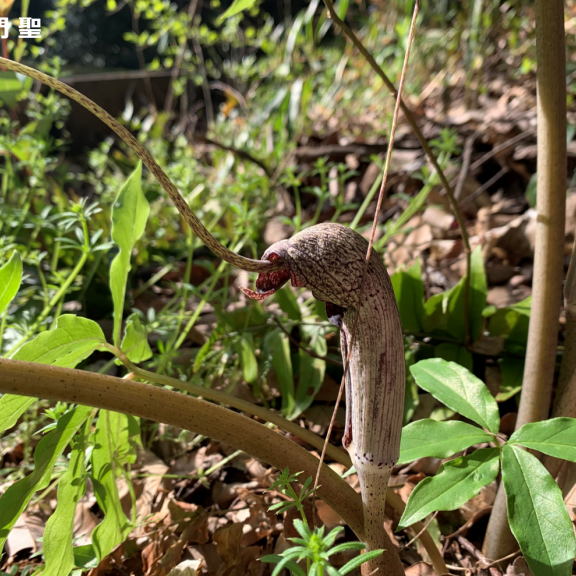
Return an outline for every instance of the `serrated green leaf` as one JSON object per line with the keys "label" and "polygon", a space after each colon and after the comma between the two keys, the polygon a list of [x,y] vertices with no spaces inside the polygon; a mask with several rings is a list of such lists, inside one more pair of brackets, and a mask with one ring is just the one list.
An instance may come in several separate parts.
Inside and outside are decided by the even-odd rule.
{"label": "serrated green leaf", "polygon": [[402,429],[399,464],[406,463],[424,457],[446,458],[475,444],[493,441],[493,437],[482,430],[464,422],[455,421],[445,422],[439,422],[429,419],[415,421]]}
{"label": "serrated green leaf", "polygon": [[422,519],[432,512],[439,511],[448,511],[457,509],[470,499],[479,493],[482,487],[492,482],[498,474],[500,453],[498,448],[487,448],[476,451],[469,455],[452,460],[441,466],[436,476],[426,478],[419,483],[410,495],[400,522],[398,529],[407,527]]}
{"label": "serrated green leaf", "polygon": [[22,273],[22,262],[18,252],[14,251],[10,259],[0,269],[0,316],[10,303],[17,293],[21,283]]}
{"label": "serrated green leaf", "polygon": [[298,304],[297,299],[293,291],[290,287],[284,286],[275,293],[274,297],[281,309],[288,317],[290,319],[294,321],[301,321],[302,317],[299,305]]}
{"label": "serrated green leaf", "polygon": [[92,480],[97,501],[104,514],[104,520],[92,531],[92,543],[99,562],[112,551],[114,547],[123,542],[133,526],[122,510],[117,484],[117,466],[121,465],[122,458],[118,456],[120,451],[125,449],[122,445],[128,434],[126,416],[101,409],[95,432],[95,445],[91,455],[92,467]]}
{"label": "serrated green leaf", "polygon": [[539,422],[525,424],[510,437],[508,444],[519,444],[531,449],[537,450],[548,455],[574,462],[576,462],[576,418],[561,417]]}
{"label": "serrated green leaf", "polygon": [[254,350],[254,345],[252,335],[245,332],[237,342],[237,350],[239,355],[240,363],[245,381],[251,384],[256,384],[258,377],[258,365]]}
{"label": "serrated green leaf", "polygon": [[537,458],[518,446],[506,444],[503,448],[502,477],[506,494],[508,516],[510,527],[533,574],[537,576],[571,576],[576,549],[572,524],[563,501],[562,494],[557,484]]}
{"label": "serrated green leaf", "polygon": [[64,414],[59,420],[55,429],[44,436],[39,442],[34,454],[34,471],[29,475],[11,485],[0,499],[0,550],[3,547],[10,531],[36,491],[46,488],[49,483],[52,470],[59,457],[88,416],[92,408],[83,406],[79,406]]}
{"label": "serrated green leaf", "polygon": [[500,420],[498,407],[496,402],[485,385],[469,371],[454,362],[447,362],[438,358],[421,361],[409,368],[417,383],[418,386],[430,393],[441,402],[451,409],[456,411],[493,433],[498,433]]}
{"label": "serrated green leaf", "polygon": [[293,413],[295,404],[294,393],[294,383],[289,341],[285,334],[278,330],[273,330],[265,337],[265,345],[272,359],[272,364],[275,371],[282,398],[282,412],[286,417]]}
{"label": "serrated green leaf", "polygon": [[69,314],[59,316],[54,329],[42,333],[20,348],[13,357],[13,359],[70,368],[74,368],[78,363],[86,358],[94,351],[101,348],[106,339],[101,328],[95,321]]}
{"label": "serrated green leaf", "polygon": [[15,425],[20,416],[28,409],[35,400],[35,398],[5,394],[0,399],[0,434]]}
{"label": "serrated green leaf", "polygon": [[72,451],[67,469],[59,482],[57,496],[57,507],[47,522],[43,538],[43,549],[45,561],[45,565],[42,576],[56,576],[67,575],[75,565],[73,549],[73,537],[74,519],[77,505],[85,491],[85,436],[82,436]]}
{"label": "serrated green leaf", "polygon": [[130,360],[135,363],[140,363],[152,357],[152,351],[148,342],[147,334],[139,319],[138,315],[135,313],[129,316],[126,323],[125,334],[121,344],[121,348]]}
{"label": "serrated green leaf", "polygon": [[417,259],[414,264],[405,270],[398,270],[391,276],[391,280],[399,311],[403,328],[410,332],[419,332],[423,329],[422,324],[422,320],[424,316],[424,285],[422,279],[420,260]]}
{"label": "serrated green leaf", "polygon": [[128,178],[122,187],[117,197],[112,210],[112,239],[119,248],[119,252],[112,262],[110,269],[110,286],[114,307],[114,345],[119,346],[120,340],[122,319],[128,274],[130,269],[130,263],[131,253],[137,240],[141,237],[144,231],[149,212],[149,204],[142,191],[141,184],[142,164],[140,161],[136,168]]}

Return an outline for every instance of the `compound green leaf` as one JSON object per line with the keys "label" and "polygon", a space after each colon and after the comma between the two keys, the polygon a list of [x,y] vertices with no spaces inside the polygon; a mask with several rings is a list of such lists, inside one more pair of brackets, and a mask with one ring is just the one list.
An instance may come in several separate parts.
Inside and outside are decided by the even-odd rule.
{"label": "compound green leaf", "polygon": [[576,547],[572,525],[562,498],[562,494],[557,484],[537,458],[518,446],[506,444],[503,448],[502,477],[506,494],[509,525],[532,572],[535,576],[571,576]]}
{"label": "compound green leaf", "polygon": [[398,528],[401,529],[411,525],[435,511],[447,511],[457,509],[470,499],[478,494],[482,487],[490,483],[496,478],[499,468],[499,449],[495,448],[479,449],[469,455],[452,460],[441,466],[436,476],[427,478],[420,482],[413,491],[409,498]]}
{"label": "compound green leaf", "polygon": [[135,363],[140,363],[152,357],[152,351],[148,342],[147,334],[139,319],[138,315],[134,313],[129,316],[126,323],[125,334],[121,344],[121,348],[130,360]]}
{"label": "compound green leaf", "polygon": [[484,383],[463,367],[453,362],[448,362],[439,358],[422,360],[409,368],[419,386],[431,394],[445,405],[493,433],[497,433],[499,428],[499,412],[497,404]]}
{"label": "compound green leaf", "polygon": [[34,454],[34,471],[29,475],[11,485],[0,499],[0,549],[3,547],[10,531],[36,491],[46,488],[49,483],[52,470],[59,457],[88,416],[92,408],[83,406],[78,406],[65,414],[60,418],[55,429],[44,436],[39,442]]}
{"label": "compound green leaf", "polygon": [[0,316],[10,303],[17,293],[22,279],[22,262],[18,252],[14,251],[10,259],[0,269]]}
{"label": "compound green leaf", "polygon": [[45,566],[42,572],[43,576],[59,576],[69,574],[75,564],[73,548],[73,536],[74,520],[77,504],[84,494],[86,473],[85,466],[85,444],[83,436],[72,451],[67,469],[58,486],[57,499],[57,506],[54,512],[47,522],[43,538],[43,549],[45,561]]}
{"label": "compound green leaf", "polygon": [[112,210],[112,240],[118,245],[119,253],[113,260],[110,270],[110,286],[114,307],[114,343],[117,347],[120,343],[121,327],[128,274],[130,269],[130,263],[131,253],[137,240],[141,237],[144,231],[149,212],[149,204],[141,189],[142,164],[140,161],[136,168],[123,185],[117,197]]}
{"label": "compound green leaf", "polygon": [[528,448],[536,450],[549,455],[571,461],[576,463],[576,419],[564,417],[550,419],[546,421],[525,424],[510,437],[508,444],[519,444]]}
{"label": "compound green leaf", "polygon": [[429,419],[423,419],[412,423],[403,428],[401,437],[400,454],[398,464],[406,463],[424,457],[446,458],[475,444],[493,441],[493,437],[477,427],[458,421],[440,422]]}
{"label": "compound green leaf", "polygon": [[20,348],[13,357],[13,359],[70,368],[74,368],[78,363],[86,358],[96,349],[100,349],[105,341],[105,337],[99,325],[91,320],[69,314],[60,316],[54,329],[42,333]]}

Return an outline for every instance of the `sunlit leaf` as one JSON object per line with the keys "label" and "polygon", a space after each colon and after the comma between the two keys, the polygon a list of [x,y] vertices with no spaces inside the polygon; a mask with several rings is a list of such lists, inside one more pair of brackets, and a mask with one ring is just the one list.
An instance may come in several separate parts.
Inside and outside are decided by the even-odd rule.
{"label": "sunlit leaf", "polygon": [[81,436],[78,443],[71,452],[69,464],[58,485],[57,504],[55,511],[50,517],[46,525],[43,538],[43,549],[45,561],[43,576],[60,576],[69,573],[75,565],[73,549],[73,535],[74,521],[77,504],[84,494],[85,490],[85,437]]}
{"label": "sunlit leaf", "polygon": [[60,418],[55,429],[44,436],[39,442],[34,454],[34,471],[24,478],[12,484],[0,498],[0,549],[3,547],[10,531],[36,491],[44,489],[48,486],[52,470],[59,457],[88,416],[92,408],[80,406],[69,411]]}
{"label": "sunlit leaf", "polygon": [[493,437],[477,427],[460,421],[439,422],[429,419],[422,419],[403,427],[398,465],[424,457],[446,458],[475,444],[493,441]]}
{"label": "sunlit leaf", "polygon": [[483,486],[490,484],[497,476],[499,469],[499,458],[500,452],[498,448],[487,448],[476,451],[469,455],[452,460],[441,466],[436,476],[426,478],[419,483],[411,493],[399,524],[398,529],[407,527],[422,519],[432,512],[456,510],[470,499],[477,495]]}
{"label": "sunlit leaf", "polygon": [[17,293],[20,286],[22,275],[22,262],[18,252],[14,251],[10,259],[0,269],[0,316],[10,303]]}
{"label": "sunlit leaf", "polygon": [[218,19],[219,24],[223,22],[224,20],[236,15],[243,11],[248,10],[254,6],[257,0],[234,0],[232,4]]}
{"label": "sunlit leaf", "polygon": [[59,317],[54,329],[41,333],[32,340],[20,348],[13,357],[13,359],[70,368],[74,368],[77,364],[86,358],[96,349],[102,349],[106,338],[99,325],[92,320],[67,314]]}
{"label": "sunlit leaf", "polygon": [[252,336],[248,333],[242,335],[237,344],[237,348],[240,360],[243,376],[246,382],[253,384],[258,380],[258,365],[254,350],[254,344]]}
{"label": "sunlit leaf", "polygon": [[29,397],[6,394],[0,398],[0,434],[15,425],[21,415],[31,406],[35,399]]}
{"label": "sunlit leaf", "polygon": [[561,490],[542,464],[533,456],[519,446],[506,444],[503,448],[502,477],[507,499],[507,508],[510,527],[531,570],[536,576],[571,576],[576,550],[576,545],[572,524],[563,501]]}
{"label": "sunlit leaf", "polygon": [[576,462],[576,418],[561,417],[544,421],[525,424],[510,437],[508,444],[518,444],[558,458]]}
{"label": "sunlit leaf", "polygon": [[126,438],[126,425],[124,424],[126,416],[101,409],[95,432],[95,444],[92,454],[92,480],[97,501],[104,514],[104,520],[92,531],[92,543],[99,561],[106,556],[119,544],[123,542],[132,528],[132,524],[123,512],[117,486],[117,467],[122,463],[118,461],[118,449],[124,449],[123,444]]}
{"label": "sunlit leaf", "polygon": [[128,178],[122,187],[117,197],[112,210],[112,239],[117,245],[120,251],[113,261],[110,268],[110,285],[114,306],[114,345],[119,346],[127,279],[130,268],[131,253],[137,240],[141,237],[144,231],[149,212],[149,204],[142,191],[141,185],[142,165],[140,161],[136,168]]}
{"label": "sunlit leaf", "polygon": [[126,322],[125,334],[121,344],[121,348],[132,362],[139,363],[147,360],[153,356],[152,351],[148,342],[147,334],[139,319],[138,315],[135,313],[129,316]]}
{"label": "sunlit leaf", "polygon": [[421,361],[409,368],[419,387],[429,392],[437,399],[451,409],[474,421],[482,427],[494,433],[498,433],[500,418],[497,404],[484,383],[463,367],[455,363],[436,358]]}

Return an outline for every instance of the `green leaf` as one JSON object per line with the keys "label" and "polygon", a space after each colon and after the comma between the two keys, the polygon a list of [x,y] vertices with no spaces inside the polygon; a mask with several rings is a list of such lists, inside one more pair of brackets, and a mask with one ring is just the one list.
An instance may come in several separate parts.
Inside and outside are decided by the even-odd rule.
{"label": "green leaf", "polygon": [[239,13],[252,8],[255,4],[257,0],[234,0],[232,4],[222,15],[218,17],[217,22],[219,25],[225,20]]}
{"label": "green leaf", "polygon": [[571,576],[576,550],[576,545],[571,522],[564,504],[561,491],[556,483],[538,459],[518,446],[506,444],[503,448],[502,475],[507,501],[508,516],[510,527],[531,570],[537,576]]}
{"label": "green leaf", "polygon": [[113,261],[110,270],[110,285],[114,306],[114,345],[118,346],[120,341],[122,317],[125,299],[127,278],[130,268],[131,253],[137,240],[141,237],[144,231],[149,212],[149,204],[141,189],[142,164],[140,161],[136,168],[123,185],[117,197],[112,210],[112,239],[117,245],[120,251]]}
{"label": "green leaf", "polygon": [[370,561],[376,558],[382,554],[384,550],[374,550],[372,551],[366,552],[354,558],[346,563],[338,572],[338,574],[344,575],[359,567],[366,562]]}
{"label": "green leaf", "polygon": [[10,108],[16,107],[17,101],[17,97],[23,89],[29,89],[32,83],[32,78],[26,78],[23,82],[19,79],[18,75],[10,71],[0,71],[0,100],[6,104]]}
{"label": "green leaf", "polygon": [[510,437],[508,444],[519,444],[531,449],[537,450],[548,455],[574,462],[576,462],[576,419],[564,417],[560,417],[540,422],[525,424]]}
{"label": "green leaf", "polygon": [[500,389],[496,397],[496,402],[504,402],[518,393],[522,387],[524,368],[524,359],[505,357],[499,359],[498,363],[500,367],[501,375],[501,380]]}
{"label": "green leaf", "polygon": [[274,294],[275,299],[283,312],[287,315],[290,320],[299,321],[302,319],[300,308],[298,304],[296,296],[291,288],[284,286]]}
{"label": "green leaf", "polygon": [[498,407],[496,402],[485,385],[477,377],[461,366],[453,362],[447,362],[438,358],[421,361],[409,368],[419,386],[431,394],[448,407],[475,422],[493,433],[498,433],[500,419]]}
{"label": "green leaf", "polygon": [[493,437],[482,430],[467,423],[458,421],[440,422],[429,419],[415,421],[402,429],[399,464],[406,463],[424,457],[446,458],[475,444],[493,441]]}
{"label": "green leaf", "polygon": [[17,293],[21,283],[22,273],[22,262],[18,252],[14,251],[10,259],[0,269],[0,316],[10,303]]}
{"label": "green leaf", "polygon": [[490,316],[488,327],[490,336],[500,336],[505,338],[505,349],[516,354],[524,354],[526,349],[531,305],[531,296],[512,306],[500,309]]}
{"label": "green leaf", "polygon": [[36,491],[48,487],[52,470],[59,457],[88,416],[92,408],[83,406],[78,406],[65,414],[60,418],[55,429],[43,437],[36,448],[34,455],[34,471],[29,475],[11,485],[0,499],[0,550],[3,547],[10,531]]}
{"label": "green leaf", "polygon": [[441,358],[447,361],[451,361],[456,363],[471,371],[473,368],[473,361],[472,356],[468,350],[463,346],[451,343],[443,343],[438,345],[434,349],[434,353],[437,358]]}
{"label": "green leaf", "polygon": [[398,530],[409,526],[422,519],[432,512],[453,510],[457,509],[470,499],[479,493],[482,487],[489,484],[496,478],[499,468],[499,456],[500,452],[498,448],[487,448],[476,451],[469,455],[452,460],[441,466],[436,476],[424,479],[415,487],[408,500],[406,507],[399,524]]}
{"label": "green leaf", "polygon": [[15,425],[20,416],[29,408],[36,399],[28,397],[5,394],[0,399],[0,434]]}
{"label": "green leaf", "polygon": [[120,464],[118,460],[118,450],[123,449],[122,442],[126,437],[125,428],[122,424],[122,415],[101,409],[95,432],[95,445],[91,456],[92,464],[92,478],[95,496],[100,507],[104,514],[104,520],[92,531],[92,543],[99,562],[106,556],[119,544],[124,541],[131,530],[132,526],[122,509],[117,486],[117,469]]}
{"label": "green leaf", "polygon": [[68,314],[59,317],[54,329],[42,333],[19,349],[13,357],[14,360],[19,360],[64,367],[73,368],[97,349],[103,349],[102,345],[105,341],[105,337],[99,325],[91,320]]}
{"label": "green leaf", "polygon": [[391,280],[397,302],[403,328],[407,331],[412,332],[419,332],[423,330],[422,321],[424,314],[424,285],[422,279],[420,260],[417,259],[414,264],[405,270],[398,270],[391,276]]}
{"label": "green leaf", "polygon": [[87,545],[79,546],[73,548],[74,563],[76,567],[82,568],[88,571],[89,570],[98,566],[98,561],[93,545],[89,544]]}
{"label": "green leaf", "polygon": [[481,246],[477,246],[471,255],[470,286],[469,313],[470,329],[473,342],[478,340],[482,333],[484,319],[482,313],[486,304],[488,289],[487,282],[482,255]]}
{"label": "green leaf", "polygon": [[238,341],[236,346],[239,357],[243,375],[245,381],[251,384],[256,384],[258,377],[258,365],[254,350],[254,345],[252,335],[249,333],[244,333]]}
{"label": "green leaf", "polygon": [[[298,383],[295,400],[295,406],[290,418],[295,418],[301,414],[311,405],[323,382],[325,373],[326,361],[312,357],[303,350],[299,348],[298,353],[298,364],[299,368],[298,377]],[[312,350],[318,355],[325,356],[327,352],[327,347],[326,340],[321,337],[317,337],[311,346]]]}
{"label": "green leaf", "polygon": [[147,334],[137,314],[133,313],[128,317],[125,330],[125,334],[121,346],[122,351],[126,353],[130,361],[137,363],[147,360],[153,356],[152,352],[148,342]]}
{"label": "green leaf", "polygon": [[280,330],[273,330],[265,337],[265,344],[268,351],[272,358],[272,362],[276,375],[282,399],[282,411],[285,416],[291,415],[294,410],[294,384],[292,364],[290,354],[290,347],[288,339]]}
{"label": "green leaf", "polygon": [[57,506],[54,512],[47,522],[43,538],[43,549],[45,561],[45,567],[42,573],[43,576],[60,576],[69,573],[75,565],[73,549],[73,536],[74,520],[77,504],[84,494],[86,473],[85,466],[85,444],[83,436],[71,452],[70,460],[66,471],[62,477],[58,486],[57,501]]}

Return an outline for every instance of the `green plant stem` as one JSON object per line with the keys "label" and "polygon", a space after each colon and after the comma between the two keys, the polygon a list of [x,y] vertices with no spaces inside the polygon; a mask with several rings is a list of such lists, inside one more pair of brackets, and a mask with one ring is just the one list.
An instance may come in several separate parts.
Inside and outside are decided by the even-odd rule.
{"label": "green plant stem", "polygon": [[95,115],[118,135],[137,155],[153,174],[166,192],[186,222],[190,226],[205,245],[221,258],[237,267],[248,271],[259,272],[270,272],[284,268],[283,262],[258,261],[243,257],[231,251],[218,242],[214,236],[207,230],[190,208],[175,186],[162,169],[149,153],[128,130],[124,127],[114,118],[90,99],[69,86],[52,77],[34,69],[5,58],[0,58],[0,67],[28,76],[60,92],[78,103]]}
{"label": "green plant stem", "polygon": [[[536,0],[537,103],[537,214],[532,301],[522,392],[516,425],[516,431],[526,423],[539,421],[548,418],[555,365],[563,269],[566,182],[567,167],[566,150],[566,96],[564,6],[562,0]],[[517,548],[508,524],[504,488],[501,484],[490,519],[483,550],[486,556],[493,559],[506,556]]]}

